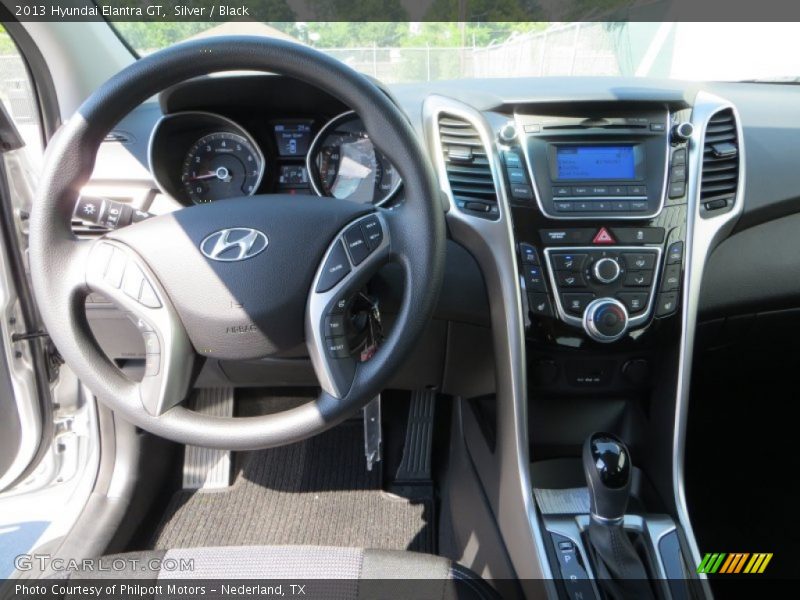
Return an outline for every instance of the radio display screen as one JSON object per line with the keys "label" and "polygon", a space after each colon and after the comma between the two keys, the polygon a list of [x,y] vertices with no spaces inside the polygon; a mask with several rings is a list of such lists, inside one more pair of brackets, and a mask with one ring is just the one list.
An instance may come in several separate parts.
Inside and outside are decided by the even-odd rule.
{"label": "radio display screen", "polygon": [[634,180],[636,176],[636,159],[633,145],[559,145],[556,149],[556,165],[557,179],[561,180],[588,181],[618,180]]}

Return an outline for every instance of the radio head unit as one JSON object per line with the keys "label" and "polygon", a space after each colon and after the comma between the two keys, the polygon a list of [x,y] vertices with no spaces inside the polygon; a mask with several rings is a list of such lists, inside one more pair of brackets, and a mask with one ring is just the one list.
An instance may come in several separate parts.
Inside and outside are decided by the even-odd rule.
{"label": "radio head unit", "polygon": [[582,219],[602,217],[635,218],[644,219],[658,215],[664,203],[668,162],[669,113],[665,110],[651,110],[623,116],[589,116],[517,114],[516,118],[523,154],[533,180],[535,193],[541,209],[546,216],[559,219]]}

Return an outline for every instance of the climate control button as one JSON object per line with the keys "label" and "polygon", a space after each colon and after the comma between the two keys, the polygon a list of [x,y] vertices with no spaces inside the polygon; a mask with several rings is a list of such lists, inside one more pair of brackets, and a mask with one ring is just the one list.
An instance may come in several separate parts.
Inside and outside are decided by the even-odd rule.
{"label": "climate control button", "polygon": [[618,300],[611,298],[601,298],[593,301],[587,306],[583,316],[583,327],[587,334],[596,341],[606,343],[615,341],[621,338],[627,330],[628,324],[628,314],[624,305]]}
{"label": "climate control button", "polygon": [[606,257],[600,259],[593,264],[592,271],[595,279],[601,283],[606,284],[612,283],[618,279],[621,273],[621,269],[619,263],[615,259]]}

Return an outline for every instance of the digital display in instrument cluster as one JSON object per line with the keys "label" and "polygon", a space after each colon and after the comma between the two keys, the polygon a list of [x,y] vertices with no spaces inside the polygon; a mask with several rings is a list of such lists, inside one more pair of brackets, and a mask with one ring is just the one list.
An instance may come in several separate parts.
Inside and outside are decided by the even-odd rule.
{"label": "digital display in instrument cluster", "polygon": [[279,155],[289,157],[300,157],[305,156],[309,146],[311,138],[311,121],[294,121],[292,122],[280,122],[274,124],[274,133]]}
{"label": "digital display in instrument cluster", "polygon": [[293,188],[303,188],[308,187],[308,175],[306,167],[303,165],[281,165],[279,172],[279,182],[280,187]]}

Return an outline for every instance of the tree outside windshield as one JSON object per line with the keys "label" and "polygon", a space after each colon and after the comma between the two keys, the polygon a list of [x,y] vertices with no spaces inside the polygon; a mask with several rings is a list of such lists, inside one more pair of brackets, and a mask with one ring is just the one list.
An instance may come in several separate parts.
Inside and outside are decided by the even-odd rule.
{"label": "tree outside windshield", "polygon": [[585,22],[561,23],[533,22],[267,22],[232,21],[227,23],[193,22],[144,23],[122,22],[112,23],[137,54],[144,55],[183,40],[223,35],[255,35],[289,40],[316,48],[367,74],[389,83],[471,78],[556,76],[626,76],[704,80],[780,79],[800,76],[800,25],[793,23],[721,23]]}

